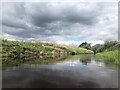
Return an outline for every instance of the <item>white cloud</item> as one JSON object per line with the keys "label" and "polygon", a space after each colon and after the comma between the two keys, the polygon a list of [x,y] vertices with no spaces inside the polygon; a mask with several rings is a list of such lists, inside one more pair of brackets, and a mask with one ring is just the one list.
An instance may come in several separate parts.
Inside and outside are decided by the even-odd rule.
{"label": "white cloud", "polygon": [[[68,45],[73,46],[78,46],[82,43],[86,41],[76,41],[72,40],[73,41],[58,41],[55,43]],[[96,44],[103,44],[105,42],[101,40],[97,40],[99,41],[87,41],[86,42],[91,44],[91,46],[94,46]]]}
{"label": "white cloud", "polygon": [[[8,3],[3,3],[3,9],[2,11],[3,19],[2,23],[3,27],[3,34],[4,38],[18,40],[31,40],[31,38],[32,38],[37,41],[57,42],[58,43],[70,45],[78,45],[83,42],[87,41],[93,45],[97,43],[103,43],[103,41],[108,40],[117,40],[118,38],[118,24],[117,26],[118,19],[117,2],[111,2],[113,3],[107,2],[95,2],[91,3],[87,2],[66,2],[54,2],[34,3],[30,3],[26,2],[18,3],[6,2]],[[68,38],[72,39],[67,41],[64,40]],[[74,38],[78,38],[75,41]]]}
{"label": "white cloud", "polygon": [[79,46],[80,42],[72,40],[73,41],[56,41],[56,43],[61,44],[63,44],[73,46]]}

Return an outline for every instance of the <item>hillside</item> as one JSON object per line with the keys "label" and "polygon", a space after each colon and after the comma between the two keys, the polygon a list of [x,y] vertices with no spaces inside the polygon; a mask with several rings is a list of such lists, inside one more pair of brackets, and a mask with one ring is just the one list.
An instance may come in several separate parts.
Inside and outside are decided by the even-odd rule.
{"label": "hillside", "polygon": [[14,41],[2,40],[2,54],[3,58],[9,57],[14,58],[30,57],[40,56],[51,57],[63,56],[70,55],[88,54],[93,53],[91,50],[89,50],[82,48],[77,47],[69,46],[62,45],[49,43],[37,42],[31,43],[33,42],[22,42]]}

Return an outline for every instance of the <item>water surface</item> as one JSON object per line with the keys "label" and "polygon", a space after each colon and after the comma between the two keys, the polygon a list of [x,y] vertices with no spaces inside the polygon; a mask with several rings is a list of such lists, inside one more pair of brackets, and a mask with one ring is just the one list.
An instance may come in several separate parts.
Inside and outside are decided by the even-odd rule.
{"label": "water surface", "polygon": [[118,71],[116,66],[112,65],[107,65],[103,62],[100,62],[96,61],[94,56],[82,55],[80,56],[71,56],[67,58],[53,63],[47,64],[34,64],[25,63],[19,66],[15,66],[9,69],[3,70],[3,88],[51,88],[55,87],[62,88],[68,87],[81,88],[117,88],[118,86]]}

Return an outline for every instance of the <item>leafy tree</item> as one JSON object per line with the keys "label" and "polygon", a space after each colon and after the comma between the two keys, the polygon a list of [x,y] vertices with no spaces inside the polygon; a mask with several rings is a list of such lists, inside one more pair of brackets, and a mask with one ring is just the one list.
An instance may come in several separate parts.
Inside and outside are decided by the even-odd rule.
{"label": "leafy tree", "polygon": [[119,42],[115,41],[105,41],[105,43],[103,44],[97,44],[93,46],[92,45],[92,49],[94,52],[95,53],[106,51],[111,51],[117,49],[118,49],[119,45],[120,45]]}
{"label": "leafy tree", "polygon": [[91,49],[91,44],[87,43],[88,42],[84,42],[78,46],[84,48],[92,50]]}
{"label": "leafy tree", "polygon": [[97,44],[93,46],[92,45],[92,49],[95,55],[97,52],[101,52],[103,48],[103,45],[101,44]]}

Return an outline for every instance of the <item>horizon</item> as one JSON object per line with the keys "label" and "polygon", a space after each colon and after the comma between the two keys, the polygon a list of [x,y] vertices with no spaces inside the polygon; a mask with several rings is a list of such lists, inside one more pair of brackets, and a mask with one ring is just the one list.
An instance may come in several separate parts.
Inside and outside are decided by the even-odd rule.
{"label": "horizon", "polygon": [[[37,43],[37,42],[40,42],[40,43],[51,43],[51,44],[65,45],[65,46],[75,46],[75,47],[79,47],[80,44],[85,43],[86,41],[84,41],[78,44],[78,46],[73,43],[72,44],[66,43],[66,44],[65,43],[57,43],[57,42],[46,42],[46,41],[33,41],[33,40],[27,40],[27,41],[24,40],[12,40],[11,39],[9,40],[9,39],[2,39],[2,40],[7,40],[7,41],[18,41],[18,42],[31,42],[31,43]],[[104,44],[106,41],[103,41],[101,43],[95,43],[95,42],[94,43],[86,42],[92,46],[96,45],[96,44]],[[110,40],[110,41],[117,41],[117,42],[120,42],[118,40]],[[109,40],[108,40],[109,41]]]}

